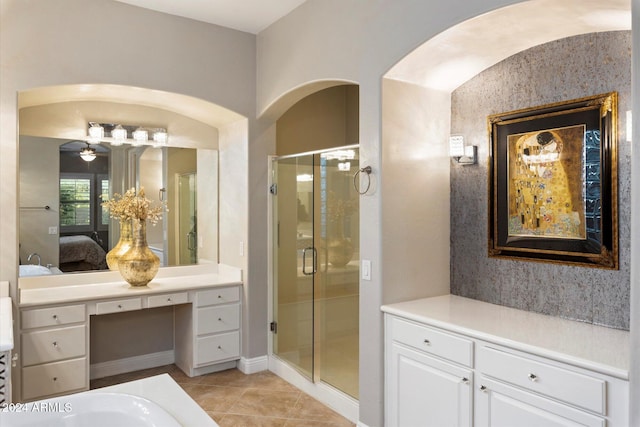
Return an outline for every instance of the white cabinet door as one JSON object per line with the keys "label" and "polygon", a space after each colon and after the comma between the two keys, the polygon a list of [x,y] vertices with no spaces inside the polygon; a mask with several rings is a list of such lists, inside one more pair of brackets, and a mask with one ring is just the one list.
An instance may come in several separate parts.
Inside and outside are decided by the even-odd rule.
{"label": "white cabinet door", "polygon": [[480,376],[477,381],[475,404],[475,427],[576,427],[580,426],[599,427],[605,427],[605,420],[602,418],[552,400],[544,398],[511,386]]}
{"label": "white cabinet door", "polygon": [[450,364],[421,352],[416,351],[394,341],[387,342],[386,398],[387,402],[386,427],[421,427],[472,426],[471,404],[473,383],[470,370]]}

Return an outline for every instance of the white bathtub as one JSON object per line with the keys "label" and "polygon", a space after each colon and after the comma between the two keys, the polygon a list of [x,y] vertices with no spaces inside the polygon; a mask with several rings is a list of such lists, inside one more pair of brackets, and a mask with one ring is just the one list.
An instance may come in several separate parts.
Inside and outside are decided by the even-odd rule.
{"label": "white bathtub", "polygon": [[157,376],[85,392],[22,404],[10,404],[0,412],[0,427],[114,427],[178,427],[182,426],[205,427],[219,427],[202,408],[193,401],[167,373]]}

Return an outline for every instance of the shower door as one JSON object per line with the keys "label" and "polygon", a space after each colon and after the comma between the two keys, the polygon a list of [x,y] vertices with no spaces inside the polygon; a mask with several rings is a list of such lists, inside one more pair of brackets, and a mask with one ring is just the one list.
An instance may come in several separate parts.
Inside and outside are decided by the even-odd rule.
{"label": "shower door", "polygon": [[354,397],[358,398],[359,236],[359,216],[358,195],[353,186],[353,176],[358,166],[356,146],[317,153],[277,158],[273,164],[273,235],[274,253],[273,353],[314,382],[322,381]]}

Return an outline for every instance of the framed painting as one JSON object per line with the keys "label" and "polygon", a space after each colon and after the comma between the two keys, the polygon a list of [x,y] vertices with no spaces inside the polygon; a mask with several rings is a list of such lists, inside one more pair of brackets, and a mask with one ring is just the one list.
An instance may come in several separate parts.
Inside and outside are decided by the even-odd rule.
{"label": "framed painting", "polygon": [[613,92],[585,98],[488,116],[491,146],[489,172],[489,256],[579,265],[612,269],[618,269],[617,161],[617,93]]}

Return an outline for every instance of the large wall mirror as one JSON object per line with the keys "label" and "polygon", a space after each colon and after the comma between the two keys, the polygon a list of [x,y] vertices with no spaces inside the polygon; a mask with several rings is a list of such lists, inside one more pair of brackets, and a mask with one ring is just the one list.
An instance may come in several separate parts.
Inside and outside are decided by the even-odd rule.
{"label": "large wall mirror", "polygon": [[[169,210],[157,225],[148,227],[148,243],[160,258],[162,267],[218,262],[218,183],[218,128],[185,115],[146,105],[116,102],[111,100],[34,103],[28,98],[26,104],[19,109],[19,277],[54,274],[87,273],[107,270],[105,255],[119,240],[119,226],[100,205],[101,199],[133,187],[144,188],[148,198],[157,203],[165,202]],[[101,122],[166,128],[169,134],[168,146],[157,147],[150,144],[139,146],[88,142],[87,133],[88,122]],[[80,155],[85,147],[94,150],[95,158],[89,161]]]}

